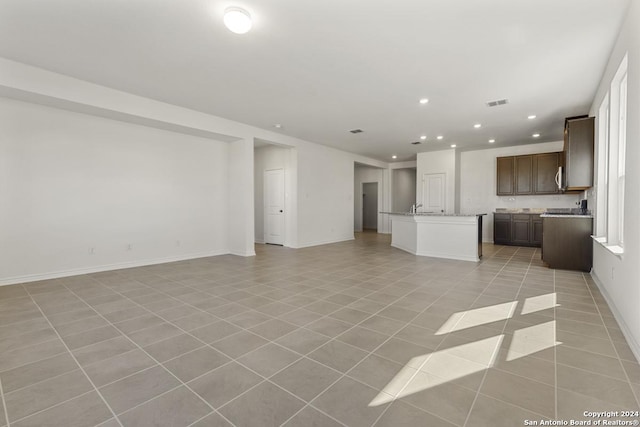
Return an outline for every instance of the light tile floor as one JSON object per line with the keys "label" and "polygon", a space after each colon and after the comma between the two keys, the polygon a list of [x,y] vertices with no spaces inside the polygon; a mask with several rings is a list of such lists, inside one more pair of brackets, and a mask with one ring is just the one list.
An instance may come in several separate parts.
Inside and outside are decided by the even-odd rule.
{"label": "light tile floor", "polygon": [[258,244],[256,258],[223,256],[0,287],[0,426],[269,426],[521,426],[526,420],[585,419],[583,412],[639,410],[640,369],[606,303],[589,275],[545,268],[536,249],[485,245],[483,262],[475,263],[416,257],[390,247],[388,235],[360,234],[355,241],[297,250]]}

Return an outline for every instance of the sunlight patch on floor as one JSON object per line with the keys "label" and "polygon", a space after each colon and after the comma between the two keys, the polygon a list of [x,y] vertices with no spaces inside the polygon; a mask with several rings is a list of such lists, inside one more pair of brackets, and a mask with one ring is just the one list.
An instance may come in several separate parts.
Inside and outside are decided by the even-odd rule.
{"label": "sunlight patch on floor", "polygon": [[515,330],[513,334],[506,360],[509,361],[530,355],[550,348],[563,343],[556,341],[556,321],[551,321]]}
{"label": "sunlight patch on floor", "polygon": [[454,313],[440,328],[435,335],[441,335],[490,323],[508,319],[512,317],[515,311],[517,305],[517,301],[510,302]]}
{"label": "sunlight patch on floor", "polygon": [[378,406],[409,395],[482,371],[494,365],[497,354],[505,335],[499,335],[485,339],[414,357],[404,366],[375,398],[370,402],[368,406]]}
{"label": "sunlight patch on floor", "polygon": [[557,301],[556,292],[552,293],[541,295],[533,297],[529,297],[524,300],[523,306],[521,314],[524,315],[553,308],[557,306]]}

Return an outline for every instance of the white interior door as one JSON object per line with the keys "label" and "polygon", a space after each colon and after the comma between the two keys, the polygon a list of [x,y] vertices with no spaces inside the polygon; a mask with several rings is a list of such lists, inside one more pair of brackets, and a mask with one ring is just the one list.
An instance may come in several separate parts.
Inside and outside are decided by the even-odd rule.
{"label": "white interior door", "polygon": [[283,245],[284,243],[285,217],[284,209],[285,203],[285,192],[284,169],[276,169],[274,170],[266,170],[264,173],[264,239],[265,243]]}
{"label": "white interior door", "polygon": [[445,200],[445,191],[446,173],[436,173],[434,174],[424,174],[422,179],[423,187],[422,201],[423,205],[422,210],[425,212],[431,212],[438,213],[445,212],[446,207]]}

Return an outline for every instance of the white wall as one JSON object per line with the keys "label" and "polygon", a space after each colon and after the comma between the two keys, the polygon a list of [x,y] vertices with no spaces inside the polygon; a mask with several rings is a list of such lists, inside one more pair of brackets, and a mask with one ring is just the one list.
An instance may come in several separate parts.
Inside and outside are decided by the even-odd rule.
{"label": "white wall", "polygon": [[342,152],[313,144],[306,144],[298,147],[298,247],[303,247],[353,239],[353,160]]}
{"label": "white wall", "polygon": [[404,169],[396,169],[392,170],[392,211],[397,212],[404,212],[409,211],[411,205],[415,203],[416,199],[416,168],[406,168]]}
{"label": "white wall", "polygon": [[[638,360],[640,360],[640,288],[640,222],[637,217],[640,210],[640,170],[637,166],[640,162],[640,87],[640,9],[640,2],[632,1],[622,28],[609,60],[591,108],[591,115],[596,115],[613,77],[624,55],[628,52],[628,93],[627,116],[626,175],[624,218],[624,255],[619,256],[614,255],[601,245],[594,242],[594,261],[592,275],[610,306]],[[600,141],[596,141],[596,154],[598,152]],[[596,135],[600,134],[596,128]]]}
{"label": "white wall", "polygon": [[448,213],[453,213],[455,208],[455,201],[456,195],[455,191],[456,185],[456,154],[454,149],[422,153],[418,153],[417,158],[417,173],[416,200],[424,205],[423,194],[423,184],[422,180],[424,174],[445,173],[446,177],[445,202],[446,207],[445,211]]}
{"label": "white wall", "polygon": [[0,98],[0,198],[0,283],[6,283],[171,260],[228,253],[227,212],[229,147],[227,143],[6,99]]}
{"label": "white wall", "polygon": [[[291,150],[272,145],[255,148],[254,153],[254,204],[255,236],[255,242],[260,243],[264,243],[264,172],[268,170],[283,169],[285,176],[285,208],[290,197],[290,193],[286,190],[287,184],[287,179],[290,175],[290,163],[289,159]],[[285,222],[290,216],[288,209],[285,209]]]}
{"label": "white wall", "polygon": [[[378,210],[379,212],[383,210],[384,187],[383,186],[383,169],[356,165],[354,172],[354,185],[353,189],[354,193],[353,214],[353,231],[361,232],[363,228],[362,219],[363,208],[362,203],[362,196],[363,192],[362,187],[362,183],[378,183]],[[378,222],[379,232],[384,232],[379,228],[383,228],[383,221],[382,214],[378,214]]]}
{"label": "white wall", "polygon": [[[12,103],[7,98],[27,101],[30,109],[42,109],[38,104],[54,107],[43,110],[42,123],[55,123],[58,116],[75,116],[78,124],[69,131],[73,138],[63,132],[58,139],[73,141],[74,147],[90,137],[106,138],[113,133],[119,141],[132,142],[151,140],[151,135],[166,135],[157,138],[160,142],[147,146],[124,143],[119,157],[127,159],[130,154],[141,160],[159,157],[164,161],[195,158],[193,167],[181,166],[186,177],[200,177],[193,190],[206,186],[204,198],[191,199],[191,192],[185,191],[175,195],[173,185],[190,187],[178,179],[165,184],[164,178],[156,182],[164,188],[151,192],[159,198],[167,190],[169,210],[161,232],[156,234],[150,225],[162,220],[164,213],[141,222],[138,232],[147,234],[139,239],[162,239],[171,230],[184,230],[187,237],[178,249],[171,251],[156,243],[146,253],[139,244],[125,256],[117,256],[115,248],[103,259],[96,255],[84,262],[69,262],[67,256],[51,256],[51,250],[40,247],[34,238],[28,241],[16,236],[31,235],[30,224],[14,220],[17,213],[0,210],[0,227],[5,234],[0,242],[0,284],[13,283],[33,277],[45,278],[109,268],[108,263],[148,264],[161,257],[190,257],[219,252],[252,255],[255,241],[253,158],[254,140],[270,141],[290,150],[290,179],[286,191],[291,193],[285,245],[301,247],[353,239],[353,204],[354,162],[387,169],[388,163],[323,146],[274,132],[108,88],[6,59],[0,57],[0,96],[3,103]],[[30,145],[29,136],[22,131],[10,144],[2,140],[3,150],[13,150],[10,156],[0,155],[1,200],[13,200],[7,194],[22,202],[31,195],[37,206],[51,204],[47,195],[11,185],[20,169],[32,171],[31,181],[47,182],[49,169],[30,166],[43,164],[39,151],[15,152],[14,146]],[[61,226],[59,222],[77,214],[60,209],[50,217],[44,214],[39,217],[51,229]],[[98,168],[94,185],[99,186],[106,182],[120,182],[122,178],[111,174],[112,170]],[[86,197],[84,206],[75,210],[100,211],[104,200]],[[64,160],[69,173],[85,173],[83,163]],[[96,122],[105,123],[105,131],[74,134]],[[48,127],[33,129],[43,141],[50,131]],[[126,191],[118,199],[124,212],[128,209]],[[3,116],[1,133],[14,130]],[[144,164],[136,173],[145,174],[154,164]],[[77,230],[92,231],[91,225],[80,222]],[[205,171],[200,162],[209,158],[213,158]],[[210,175],[216,178],[212,184],[203,184]],[[17,253],[25,255],[20,262],[14,262]],[[209,150],[218,150],[208,156],[201,144]],[[122,236],[115,234],[119,241],[113,244],[119,247]],[[164,147],[176,140],[176,147]],[[209,205],[209,193],[215,200]],[[10,251],[14,253],[9,257],[2,257]],[[88,251],[83,241],[82,251]],[[189,235],[197,229],[197,236]],[[110,130],[119,126],[120,131]],[[190,244],[191,237],[197,242]]]}
{"label": "white wall", "polygon": [[497,165],[496,157],[521,155],[562,151],[563,147],[563,141],[542,143],[482,150],[462,152],[460,158],[460,213],[487,213],[483,220],[483,240],[487,242],[493,242],[493,213],[496,208],[540,208],[577,207],[574,203],[582,198],[582,194],[559,195],[521,196],[496,196]]}

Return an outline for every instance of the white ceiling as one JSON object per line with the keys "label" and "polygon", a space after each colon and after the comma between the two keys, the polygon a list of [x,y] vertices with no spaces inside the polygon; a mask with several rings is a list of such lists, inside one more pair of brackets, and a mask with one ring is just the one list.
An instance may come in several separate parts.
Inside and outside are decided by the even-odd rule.
{"label": "white ceiling", "polygon": [[[453,143],[461,150],[561,140],[564,117],[587,113],[630,0],[185,0],[1,0],[0,5],[0,56],[121,90],[387,161],[396,153],[399,161],[414,159],[416,152],[448,148]],[[254,28],[246,35],[235,35],[222,25],[222,13],[227,6],[242,6],[254,16]],[[507,97],[509,104],[488,109],[484,102]],[[428,141],[418,147],[409,144],[425,134]],[[365,132],[355,135],[347,131],[360,127]],[[424,96],[431,101],[424,106],[417,101]],[[542,134],[538,140],[531,139],[534,132]],[[482,128],[474,130],[473,123],[482,123]],[[486,142],[491,138],[498,140],[493,146]]]}

